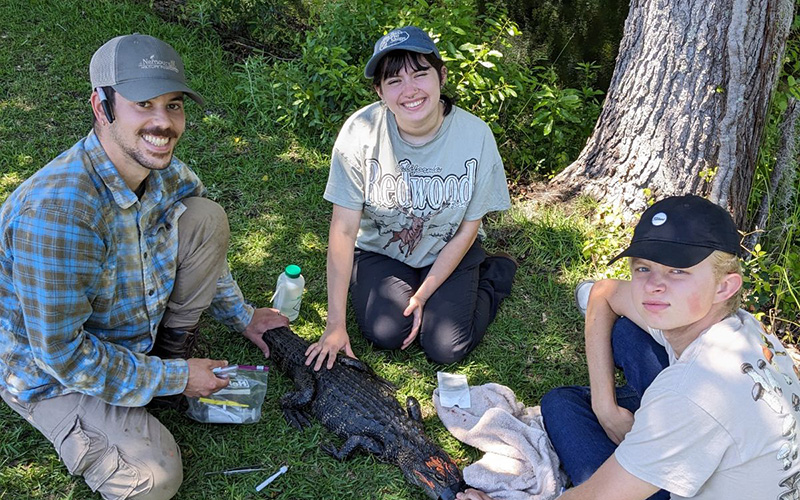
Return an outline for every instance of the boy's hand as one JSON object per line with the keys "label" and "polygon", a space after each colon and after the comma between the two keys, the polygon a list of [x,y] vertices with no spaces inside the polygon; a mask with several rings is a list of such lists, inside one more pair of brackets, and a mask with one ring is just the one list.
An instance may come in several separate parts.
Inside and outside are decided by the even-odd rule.
{"label": "boy's hand", "polygon": [[627,433],[631,430],[634,420],[633,414],[628,410],[622,407],[616,405],[605,412],[596,413],[599,422],[610,439],[617,445],[621,443]]}
{"label": "boy's hand", "polygon": [[457,493],[456,498],[458,500],[492,500],[492,497],[481,491],[474,489],[469,488],[464,492]]}

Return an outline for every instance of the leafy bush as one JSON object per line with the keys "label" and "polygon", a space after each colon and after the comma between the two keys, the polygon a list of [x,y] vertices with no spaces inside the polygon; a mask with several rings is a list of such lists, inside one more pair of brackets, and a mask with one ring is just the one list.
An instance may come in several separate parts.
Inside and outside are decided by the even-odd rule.
{"label": "leafy bush", "polygon": [[344,0],[318,5],[316,24],[299,43],[299,58],[288,61],[251,57],[240,66],[241,90],[250,114],[266,127],[281,126],[330,144],[346,118],[357,109],[378,99],[370,83],[362,74],[376,38],[397,26],[416,25],[425,28],[436,42],[449,71],[445,92],[456,97],[458,105],[484,119],[494,131],[511,177],[519,178],[533,174],[554,174],[578,155],[599,113],[598,92],[590,87],[598,68],[590,63],[581,67],[587,85],[581,90],[560,88],[554,71],[546,67],[528,68],[517,27],[499,5],[482,5],[482,12],[474,1],[443,0],[407,2],[396,0]]}
{"label": "leafy bush", "polygon": [[[366,0],[345,0],[321,6],[318,26],[308,32],[301,45],[299,58],[291,61],[269,61],[263,58],[250,58],[242,68],[243,84],[251,108],[262,114],[268,109],[267,124],[273,120],[299,131],[330,140],[350,113],[378,98],[362,73],[376,39],[394,27],[412,24],[425,27],[437,42],[449,70],[448,89],[455,89],[460,105],[478,114],[488,122],[496,123],[502,103],[509,96],[516,97],[515,89],[524,84],[520,68],[507,65],[499,67],[495,62],[504,56],[498,49],[508,45],[507,38],[518,34],[514,25],[507,21],[495,21],[490,14],[478,17],[475,4],[449,0],[429,4],[423,0],[410,4],[395,0],[374,2]],[[378,24],[377,19],[385,20],[386,24]]]}
{"label": "leafy bush", "polygon": [[507,136],[511,140],[522,138],[526,140],[507,149],[507,168],[518,177],[544,176],[551,177],[565,168],[578,156],[593,129],[601,108],[600,97],[604,93],[592,87],[597,75],[598,66],[593,63],[580,63],[577,68],[581,71],[583,84],[581,89],[563,88],[559,85],[557,74],[552,67],[538,66],[534,68],[536,77],[528,100],[515,115],[508,117],[513,129]]}

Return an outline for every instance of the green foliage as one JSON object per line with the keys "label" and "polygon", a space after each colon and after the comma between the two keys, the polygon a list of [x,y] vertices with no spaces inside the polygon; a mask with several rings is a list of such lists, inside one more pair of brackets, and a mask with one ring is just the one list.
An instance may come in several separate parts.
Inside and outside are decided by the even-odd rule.
{"label": "green foliage", "polygon": [[790,35],[787,41],[783,59],[783,65],[779,80],[776,86],[773,101],[774,106],[777,113],[782,113],[786,110],[789,97],[800,100],[800,14],[796,13],[793,20]]}
{"label": "green foliage", "polygon": [[250,112],[266,127],[272,129],[274,123],[306,135],[330,140],[350,113],[375,98],[363,75],[363,67],[370,53],[375,34],[383,32],[385,27],[377,23],[376,19],[388,19],[391,10],[388,3],[359,0],[348,0],[321,6],[319,25],[307,32],[303,40],[298,40],[300,57],[287,61],[278,61],[256,56],[249,58],[240,68],[241,88],[245,93],[244,101]]}
{"label": "green foliage", "polygon": [[330,144],[347,116],[378,98],[362,73],[377,38],[396,26],[415,25],[425,28],[436,42],[449,71],[445,92],[455,97],[458,105],[477,115],[489,124],[496,136],[510,174],[516,178],[556,174],[578,155],[600,111],[599,92],[592,88],[598,67],[590,62],[579,66],[584,84],[581,89],[563,89],[553,68],[539,66],[529,69],[520,53],[520,31],[499,5],[484,5],[480,12],[477,3],[449,0],[405,2],[397,0],[345,0],[317,5],[318,25],[307,32],[299,44],[299,58],[287,61],[253,56],[239,66],[240,90],[250,115],[268,129],[278,125]]}
{"label": "green foliage", "polygon": [[582,63],[577,66],[581,70],[583,84],[581,89],[563,88],[559,85],[558,77],[553,67],[534,67],[535,77],[529,101],[514,115],[512,138],[523,137],[527,139],[526,143],[516,144],[514,148],[509,148],[508,157],[509,169],[519,177],[523,175],[530,178],[534,174],[540,176],[551,177],[562,170],[577,157],[592,131],[601,108],[600,96],[604,93],[592,87],[598,66],[593,63]]}
{"label": "green foliage", "polygon": [[[477,115],[492,126],[494,133],[503,132],[499,125],[500,113],[507,98],[518,98],[517,89],[523,89],[528,80],[519,65],[502,60],[505,56],[499,49],[511,49],[510,38],[520,34],[516,26],[507,19],[497,21],[488,16],[482,19],[485,23],[482,37],[477,44],[467,41],[456,46],[453,40],[469,37],[466,30],[453,24],[449,26],[450,33],[444,35],[442,56],[448,66],[453,67],[452,61],[457,65],[452,71],[452,80],[456,81],[455,86],[460,105]],[[425,23],[423,18],[419,23]]]}
{"label": "green foliage", "polygon": [[[410,4],[395,0],[374,2],[365,0],[346,0],[321,6],[319,25],[308,32],[300,47],[300,57],[291,61],[271,61],[258,57],[250,58],[242,67],[243,85],[248,104],[266,123],[277,122],[291,128],[329,141],[334,137],[346,117],[357,109],[375,100],[376,96],[370,82],[363,75],[363,69],[372,51],[374,41],[393,27],[412,24],[425,27],[437,42],[449,70],[448,89],[455,89],[460,105],[474,112],[490,123],[496,124],[505,98],[517,96],[516,89],[522,85],[521,68],[509,64],[497,65],[504,55],[500,50],[510,45],[508,38],[519,34],[514,25],[507,20],[496,21],[492,16],[493,12],[478,16],[475,4],[449,0],[430,3],[421,0]],[[375,19],[382,19],[387,24],[378,24]]]}
{"label": "green foliage", "polygon": [[600,205],[594,210],[592,218],[592,230],[588,235],[582,250],[584,258],[591,263],[594,275],[599,278],[624,278],[630,276],[627,266],[620,265],[609,267],[608,264],[612,258],[618,254],[628,245],[632,238],[633,228],[625,222],[621,207],[616,206]]}
{"label": "green foliage", "polygon": [[764,244],[757,244],[745,261],[745,291],[744,306],[776,331],[784,342],[796,344],[800,341],[800,269],[800,213],[800,200],[794,199],[795,210],[789,219],[781,223],[786,232],[777,238],[770,238],[769,231],[762,240]]}

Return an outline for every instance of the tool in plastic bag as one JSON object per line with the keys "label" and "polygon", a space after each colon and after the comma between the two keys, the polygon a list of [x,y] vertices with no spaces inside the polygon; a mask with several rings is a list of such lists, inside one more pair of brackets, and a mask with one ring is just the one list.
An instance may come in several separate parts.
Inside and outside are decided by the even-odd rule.
{"label": "tool in plastic bag", "polygon": [[187,416],[201,423],[222,423],[237,424],[254,423],[260,420],[261,411],[267,388],[268,366],[230,365],[213,370],[218,377],[230,378],[230,384],[226,387],[207,397],[187,398],[188,403]]}

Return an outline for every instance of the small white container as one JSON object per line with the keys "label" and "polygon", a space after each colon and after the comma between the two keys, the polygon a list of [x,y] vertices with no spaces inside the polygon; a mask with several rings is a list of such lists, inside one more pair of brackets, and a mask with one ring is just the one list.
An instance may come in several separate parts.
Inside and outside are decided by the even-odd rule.
{"label": "small white container", "polygon": [[272,299],[272,306],[277,309],[291,321],[294,321],[299,315],[300,306],[305,284],[305,280],[301,273],[301,268],[293,264],[286,267],[284,272],[278,278],[275,292]]}

